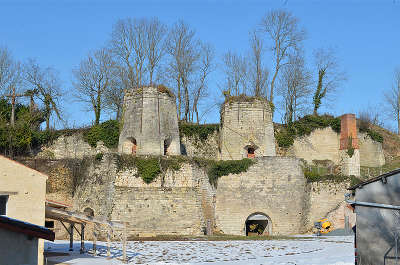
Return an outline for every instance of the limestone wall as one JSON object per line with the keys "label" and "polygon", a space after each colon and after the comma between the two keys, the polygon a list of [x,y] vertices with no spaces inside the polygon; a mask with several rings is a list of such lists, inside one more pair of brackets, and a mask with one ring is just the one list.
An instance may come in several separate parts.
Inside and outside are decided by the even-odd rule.
{"label": "limestone wall", "polygon": [[180,155],[180,149],[179,133],[175,98],[166,93],[162,93],[153,87],[143,87],[140,91],[127,93],[124,98],[124,103],[123,126],[120,136],[119,141],[118,151],[127,154],[132,154],[132,146],[136,144],[136,153],[140,155],[164,155],[164,144],[168,146],[168,154]]}
{"label": "limestone wall", "polygon": [[245,222],[249,215],[259,212],[269,216],[272,222],[272,234],[298,234],[305,230],[304,222],[306,218],[304,211],[306,199],[305,194],[306,182],[298,159],[285,157],[265,157],[256,159],[256,164],[250,167],[247,172],[235,175],[222,176],[218,181],[218,186],[216,196],[216,225],[225,234],[245,235]]}
{"label": "limestone wall", "polygon": [[337,164],[339,163],[339,135],[329,127],[326,128],[314,130],[311,134],[306,136],[295,138],[293,146],[291,148],[291,152],[293,156],[304,159],[311,164],[313,160],[330,160]]}
{"label": "limestone wall", "polygon": [[102,162],[95,162],[88,170],[88,174],[78,188],[74,196],[74,208],[81,212],[88,207],[94,210],[95,215],[102,215],[116,221],[128,222],[128,232],[130,236],[165,234],[197,235],[204,234],[207,220],[214,220],[213,189],[209,183],[206,174],[194,164],[184,163],[178,171],[168,170],[153,182],[147,185],[139,176],[135,167],[117,172],[114,156],[105,156]]}
{"label": "limestone wall", "polygon": [[[342,158],[339,151],[340,145],[340,135],[334,131],[329,127],[322,129],[316,129],[309,135],[295,138],[293,146],[288,149],[285,153],[285,155],[301,158],[311,164],[315,160],[331,160],[335,164],[340,164]],[[385,164],[385,159],[382,144],[372,140],[366,133],[358,133],[358,141],[360,157],[360,162],[361,166],[378,167]]]}
{"label": "limestone wall", "polygon": [[351,212],[345,209],[344,197],[345,193],[348,193],[347,189],[351,184],[348,182],[342,182],[324,181],[322,182],[317,182],[309,183],[308,186],[309,203],[307,223],[307,228],[310,229],[313,227],[313,223],[324,217],[328,217],[333,224],[334,228],[344,228],[344,215],[351,216],[350,219],[354,217]]}
{"label": "limestone wall", "polygon": [[271,110],[269,104],[265,101],[255,100],[250,102],[243,102],[237,101],[225,103],[222,110],[221,118],[222,122],[221,139],[221,154],[220,158],[223,160],[237,160],[247,157],[249,147],[255,148],[254,157],[275,156],[275,144]]}
{"label": "limestone wall", "polygon": [[42,158],[57,159],[72,158],[76,158],[81,159],[87,156],[92,156],[98,153],[108,153],[111,151],[106,147],[104,145],[102,141],[98,142],[96,148],[90,146],[83,138],[83,133],[76,133],[76,134],[65,136],[61,136],[51,144],[42,147],[40,151],[37,155],[37,157]]}
{"label": "limestone wall", "polygon": [[360,156],[360,160],[361,166],[372,167],[379,167],[384,165],[385,163],[385,158],[383,150],[382,143],[377,142],[372,140],[366,133],[358,133],[359,144]]}
{"label": "limestone wall", "polygon": [[181,146],[182,154],[192,157],[201,157],[209,159],[218,159],[219,149],[219,134],[216,130],[214,133],[209,135],[205,141],[202,141],[196,137],[189,137],[185,136],[181,137]]}

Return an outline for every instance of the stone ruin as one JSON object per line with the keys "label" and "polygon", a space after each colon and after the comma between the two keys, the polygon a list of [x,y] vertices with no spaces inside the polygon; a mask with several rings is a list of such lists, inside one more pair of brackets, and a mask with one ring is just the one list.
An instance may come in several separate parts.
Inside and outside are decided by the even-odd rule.
{"label": "stone ruin", "polygon": [[269,156],[275,156],[275,143],[274,132],[271,109],[267,101],[250,97],[251,101],[228,101],[223,105],[221,113],[221,145],[220,160],[239,160],[245,158],[249,158]]}
{"label": "stone ruin", "polygon": [[125,154],[144,155],[181,155],[178,123],[176,105],[174,96],[156,87],[144,87],[135,91],[126,93],[124,100],[123,127],[120,134],[119,141],[118,151]]}

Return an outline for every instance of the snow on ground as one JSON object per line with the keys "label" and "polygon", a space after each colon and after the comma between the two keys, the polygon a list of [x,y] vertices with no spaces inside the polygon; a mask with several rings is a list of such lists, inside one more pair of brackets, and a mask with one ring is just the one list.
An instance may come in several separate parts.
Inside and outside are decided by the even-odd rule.
{"label": "snow on ground", "polygon": [[[280,265],[288,264],[305,265],[349,265],[354,264],[353,236],[345,237],[330,237],[320,238],[314,237],[292,240],[246,241],[146,241],[142,242],[136,241],[128,241],[127,254],[130,264],[151,264],[157,265],[168,264],[173,265],[177,264],[186,265],[194,264],[199,265],[231,265],[273,264]],[[70,256],[48,257],[48,261],[61,262],[68,264],[96,265],[123,264],[118,258],[122,256],[120,243],[113,242],[111,251],[112,259],[106,257],[107,251],[105,242],[98,242],[98,256],[94,257],[89,254],[79,255],[80,242],[75,242],[74,251]],[[69,241],[45,242],[45,250],[57,252],[68,251]],[[85,246],[87,250],[92,247],[92,243],[86,242]]]}

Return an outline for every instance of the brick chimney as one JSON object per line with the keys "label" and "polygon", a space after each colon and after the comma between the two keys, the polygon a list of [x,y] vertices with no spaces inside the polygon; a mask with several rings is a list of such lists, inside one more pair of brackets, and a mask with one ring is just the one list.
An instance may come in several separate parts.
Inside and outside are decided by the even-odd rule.
{"label": "brick chimney", "polygon": [[340,150],[348,149],[348,144],[350,136],[351,137],[352,143],[352,147],[355,149],[359,149],[358,139],[357,134],[356,119],[355,114],[345,114],[341,116],[341,123],[340,144]]}

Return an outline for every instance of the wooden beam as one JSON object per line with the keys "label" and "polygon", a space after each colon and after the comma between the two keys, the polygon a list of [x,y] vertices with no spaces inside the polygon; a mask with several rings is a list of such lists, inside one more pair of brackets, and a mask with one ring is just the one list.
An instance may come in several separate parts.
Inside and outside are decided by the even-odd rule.
{"label": "wooden beam", "polygon": [[66,222],[73,223],[93,223],[105,225],[122,229],[126,226],[122,223],[113,221],[109,221],[104,217],[99,216],[95,218],[81,213],[73,212],[72,212],[47,206],[46,207],[46,218],[48,218],[58,220],[62,220]]}
{"label": "wooden beam", "polygon": [[83,224],[81,224],[81,234],[80,232],[81,238],[81,242],[80,253],[83,254],[85,249],[84,248],[84,231],[85,225]]}
{"label": "wooden beam", "polygon": [[69,247],[69,251],[73,251],[73,240],[74,224],[72,223],[70,223],[69,231],[70,241]]}

